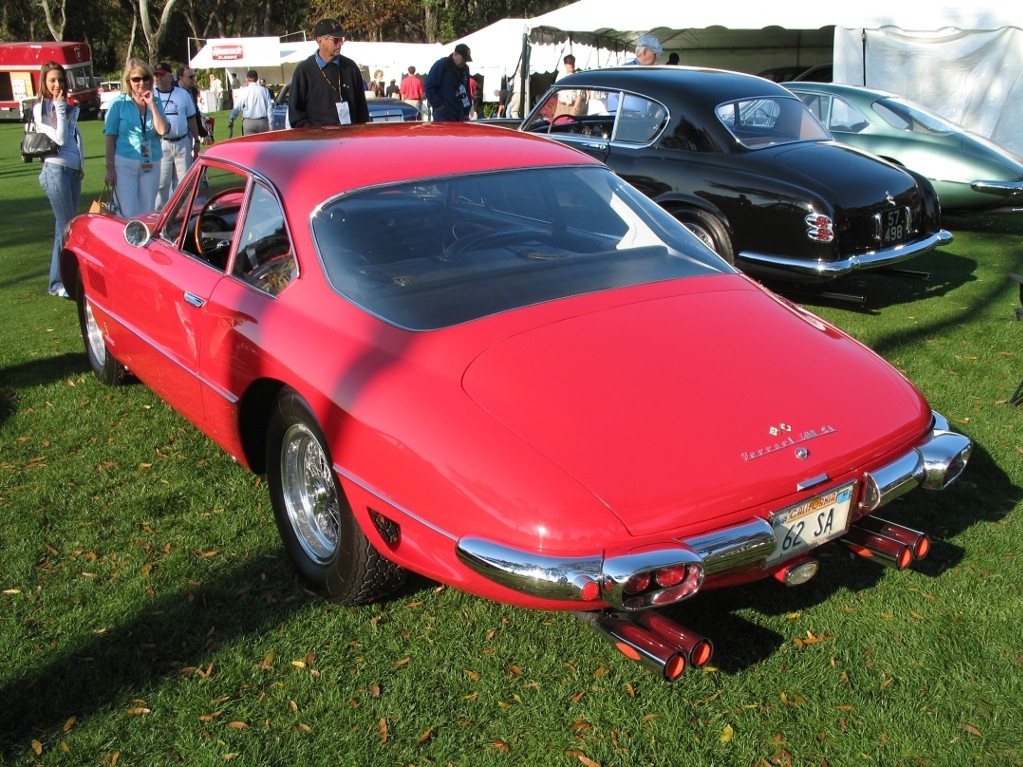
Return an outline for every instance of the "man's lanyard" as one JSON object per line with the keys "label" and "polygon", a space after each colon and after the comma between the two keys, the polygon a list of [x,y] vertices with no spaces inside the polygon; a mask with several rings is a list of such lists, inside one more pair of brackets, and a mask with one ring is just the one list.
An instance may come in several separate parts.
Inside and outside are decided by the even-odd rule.
{"label": "man's lanyard", "polygon": [[336,86],[333,84],[324,71],[325,67],[318,67],[321,75],[328,85],[336,94],[339,101],[345,101],[341,91],[341,79],[340,64],[339,68],[338,85]]}

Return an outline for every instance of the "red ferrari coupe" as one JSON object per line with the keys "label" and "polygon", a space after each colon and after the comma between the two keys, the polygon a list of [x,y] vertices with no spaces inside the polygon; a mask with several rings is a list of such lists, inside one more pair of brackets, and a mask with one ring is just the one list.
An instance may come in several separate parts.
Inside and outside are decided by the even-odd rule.
{"label": "red ferrari coupe", "polygon": [[[758,285],[715,255],[666,212],[594,159],[546,138],[470,125],[391,124],[267,133],[222,143],[203,153],[165,209],[130,222],[108,215],[83,215],[72,223],[63,260],[64,281],[77,303],[88,362],[105,384],[136,376],[250,470],[266,475],[284,548],[304,582],[333,599],[357,604],[389,593],[409,570],[488,598],[535,608],[575,611],[627,653],[669,679],[710,658],[710,642],[655,611],[708,589],[771,577],[795,585],[817,573],[817,547],[839,540],[866,556],[903,568],[927,551],[927,537],[875,515],[887,502],[915,488],[943,489],[962,472],[972,448],[892,366],[836,328]],[[871,391],[870,406],[849,398],[849,391]]]}

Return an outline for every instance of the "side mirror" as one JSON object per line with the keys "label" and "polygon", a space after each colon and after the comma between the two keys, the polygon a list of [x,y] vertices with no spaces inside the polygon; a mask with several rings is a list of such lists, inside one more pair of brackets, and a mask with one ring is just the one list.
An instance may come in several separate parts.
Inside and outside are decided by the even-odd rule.
{"label": "side mirror", "polygon": [[128,223],[124,230],[124,237],[126,242],[130,245],[137,247],[141,247],[146,245],[150,241],[152,234],[147,225],[141,221],[133,220]]}

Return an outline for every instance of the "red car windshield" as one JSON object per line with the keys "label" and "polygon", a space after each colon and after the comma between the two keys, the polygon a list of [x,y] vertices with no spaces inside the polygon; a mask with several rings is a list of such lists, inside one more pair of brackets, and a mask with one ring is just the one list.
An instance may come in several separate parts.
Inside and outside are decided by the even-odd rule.
{"label": "red car windshield", "polygon": [[416,182],[370,189],[329,201],[313,216],[312,227],[321,263],[332,285],[356,304],[396,325],[415,330],[434,329],[525,306],[589,292],[734,270],[699,242],[672,217],[603,167],[563,167],[507,171]]}

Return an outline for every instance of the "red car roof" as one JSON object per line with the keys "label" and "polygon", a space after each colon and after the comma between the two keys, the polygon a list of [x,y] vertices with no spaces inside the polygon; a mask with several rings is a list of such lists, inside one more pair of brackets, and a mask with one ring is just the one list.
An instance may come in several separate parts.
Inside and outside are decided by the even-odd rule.
{"label": "red car roof", "polygon": [[313,184],[320,199],[349,190],[383,183],[502,169],[559,165],[595,165],[599,162],[578,151],[551,140],[499,127],[468,124],[388,123],[363,125],[297,129],[262,133],[217,144],[204,153],[207,157],[228,160],[262,173],[285,193],[302,189],[308,184]]}

